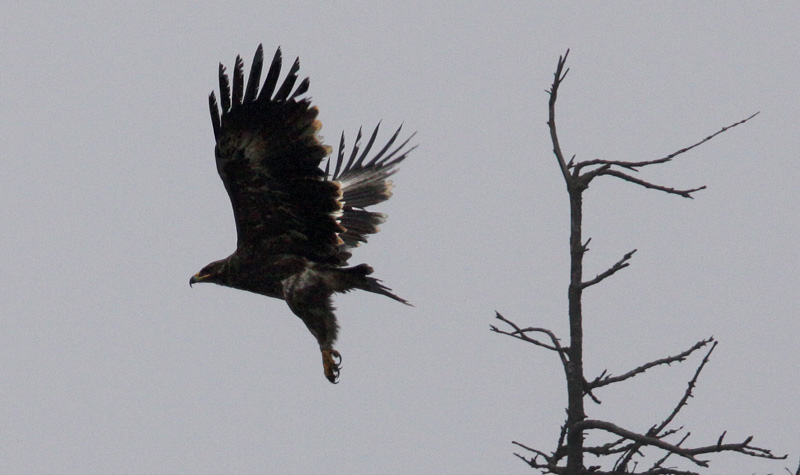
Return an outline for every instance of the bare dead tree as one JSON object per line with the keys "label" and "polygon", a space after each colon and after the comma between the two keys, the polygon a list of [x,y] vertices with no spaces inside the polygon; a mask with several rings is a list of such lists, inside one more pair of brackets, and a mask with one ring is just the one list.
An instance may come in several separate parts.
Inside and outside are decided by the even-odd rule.
{"label": "bare dead tree", "polygon": [[[583,193],[595,178],[614,177],[642,187],[687,198],[706,187],[679,189],[653,183],[631,175],[647,167],[662,164],[703,144],[732,128],[747,122],[758,113],[730,125],[691,145],[658,159],[633,162],[596,159],[576,162],[574,155],[569,161],[565,160],[556,129],[555,110],[559,89],[568,72],[565,65],[569,51],[559,59],[549,93],[549,116],[548,125],[554,153],[568,191],[570,206],[570,281],[568,291],[569,345],[564,347],[555,333],[545,328],[531,327],[522,328],[497,312],[496,318],[505,324],[504,329],[492,325],[491,330],[554,352],[562,363],[568,391],[567,416],[559,434],[555,449],[549,452],[530,447],[514,441],[515,445],[525,450],[527,455],[514,453],[531,467],[545,473],[572,475],[590,474],[594,475],[632,473],[642,475],[689,475],[697,472],[667,466],[668,460],[678,457],[687,460],[697,467],[708,468],[709,462],[704,456],[715,453],[730,452],[769,459],[785,459],[787,455],[777,456],[767,449],[752,445],[752,435],[739,442],[725,442],[726,431],[713,443],[696,446],[686,445],[690,434],[681,427],[672,427],[675,418],[686,405],[701,374],[717,344],[714,338],[703,339],[681,353],[648,362],[618,376],[613,376],[606,371],[590,381],[585,376],[583,367],[582,290],[601,282],[628,266],[636,250],[630,251],[603,272],[588,280],[583,278],[583,260],[590,238],[584,242],[582,235],[582,205]],[[653,368],[683,361],[703,348],[706,352],[684,392],[683,396],[666,416],[642,434],[610,422],[587,418],[584,403],[587,397],[596,403],[601,403],[593,391],[628,380]],[[609,436],[610,440],[602,445],[586,446],[585,435],[591,431]],[[656,460],[645,462],[642,448],[659,449],[662,455]],[[584,455],[595,456],[603,465],[586,467]]]}

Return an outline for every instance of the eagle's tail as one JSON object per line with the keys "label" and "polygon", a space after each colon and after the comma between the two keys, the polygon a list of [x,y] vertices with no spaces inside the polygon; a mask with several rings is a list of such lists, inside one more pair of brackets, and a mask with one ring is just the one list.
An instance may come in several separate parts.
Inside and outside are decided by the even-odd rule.
{"label": "eagle's tail", "polygon": [[[376,234],[387,217],[383,214],[364,210],[365,208],[386,201],[391,195],[392,183],[388,178],[396,172],[395,165],[402,161],[415,147],[405,149],[413,134],[403,143],[391,150],[402,128],[397,130],[384,147],[373,157],[365,162],[373,145],[379,129],[379,124],[370,137],[364,149],[360,151],[362,132],[359,130],[352,152],[345,163],[344,135],[342,135],[336,164],[330,179],[340,183],[342,193],[343,211],[339,221],[346,231],[339,234],[346,247],[356,247],[362,242],[366,242],[368,234]],[[332,159],[328,161],[325,174],[328,174]]]}
{"label": "eagle's tail", "polygon": [[350,268],[339,269],[339,272],[347,276],[345,286],[347,287],[338,291],[347,291],[355,288],[386,296],[406,305],[413,306],[409,302],[391,292],[391,289],[382,284],[380,280],[369,276],[373,271],[372,267],[366,264],[361,264]]}

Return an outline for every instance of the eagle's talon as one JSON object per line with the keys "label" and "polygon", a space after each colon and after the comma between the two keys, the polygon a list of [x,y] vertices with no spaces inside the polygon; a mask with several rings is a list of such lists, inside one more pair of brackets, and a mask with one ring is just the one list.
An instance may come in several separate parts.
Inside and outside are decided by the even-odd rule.
{"label": "eagle's talon", "polygon": [[339,375],[340,374],[342,357],[338,351],[331,349],[322,349],[322,355],[324,372],[327,379],[333,384],[337,384]]}

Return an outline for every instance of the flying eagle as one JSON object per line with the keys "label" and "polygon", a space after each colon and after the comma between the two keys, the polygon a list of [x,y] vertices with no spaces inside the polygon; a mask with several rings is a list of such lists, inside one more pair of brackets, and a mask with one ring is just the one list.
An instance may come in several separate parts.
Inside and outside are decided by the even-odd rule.
{"label": "flying eagle", "polygon": [[337,383],[342,356],[333,348],[338,329],[331,298],[333,293],[359,289],[383,295],[403,303],[409,304],[370,275],[374,270],[366,263],[347,268],[350,250],[378,231],[386,216],[366,209],[391,197],[392,182],[388,179],[413,148],[406,147],[411,137],[393,149],[400,128],[376,154],[369,156],[378,131],[377,126],[364,148],[360,151],[361,130],[346,161],[343,133],[334,170],[330,173],[331,157],[322,171],[320,161],[331,153],[331,148],[322,144],[317,133],[322,125],[316,119],[318,111],[303,94],[308,90],[309,80],[305,79],[296,87],[299,59],[295,61],[281,85],[277,88],[282,60],[280,48],[276,51],[263,86],[259,89],[264,49],[259,44],[245,89],[242,58],[237,55],[231,87],[224,65],[219,66],[221,109],[213,92],[208,96],[215,140],[216,167],[231,200],[237,231],[237,248],[229,257],[208,264],[190,279],[190,283],[210,282],[285,300],[292,312],[300,318],[317,340],[322,354],[324,373],[329,382]]}

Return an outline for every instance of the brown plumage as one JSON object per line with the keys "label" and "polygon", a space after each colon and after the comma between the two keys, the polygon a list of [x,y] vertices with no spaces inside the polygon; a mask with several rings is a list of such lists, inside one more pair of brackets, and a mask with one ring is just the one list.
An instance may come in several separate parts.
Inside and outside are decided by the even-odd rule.
{"label": "brown plumage", "polygon": [[295,89],[299,61],[295,60],[283,82],[277,89],[282,60],[280,48],[276,51],[263,86],[259,89],[264,50],[259,44],[245,89],[243,63],[240,57],[236,57],[232,88],[222,63],[219,68],[220,106],[212,91],[209,101],[216,144],[215,151],[217,169],[232,203],[238,238],[236,250],[227,258],[210,263],[190,279],[190,283],[210,282],[285,300],[291,309],[304,323],[317,340],[321,350],[325,375],[332,383],[337,381],[341,357],[333,347],[338,329],[331,301],[332,293],[361,289],[407,303],[370,275],[373,269],[365,263],[346,268],[351,249],[368,240],[367,235],[377,233],[385,215],[364,209],[389,199],[393,184],[388,179],[413,148],[406,148],[411,137],[394,148],[399,128],[381,150],[369,157],[378,132],[378,126],[360,151],[361,130],[349,157],[345,161],[344,134],[341,139],[334,170],[330,173],[331,158],[323,171],[319,164],[332,150],[320,142],[317,133],[321,125],[316,119],[318,112],[303,95],[310,84],[306,77]]}

